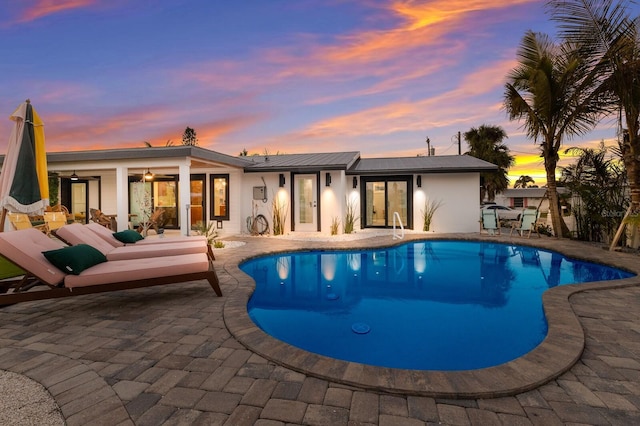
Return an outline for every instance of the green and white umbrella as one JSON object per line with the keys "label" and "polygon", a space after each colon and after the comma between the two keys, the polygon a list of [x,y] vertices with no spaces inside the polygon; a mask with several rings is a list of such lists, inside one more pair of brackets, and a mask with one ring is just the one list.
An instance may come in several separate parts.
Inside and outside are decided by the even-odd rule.
{"label": "green and white umbrella", "polygon": [[14,124],[9,140],[7,151],[0,174],[0,207],[2,211],[2,224],[7,211],[11,212],[26,213],[32,215],[42,215],[45,207],[49,205],[49,192],[46,153],[44,137],[44,124],[28,100],[17,108],[10,117]]}

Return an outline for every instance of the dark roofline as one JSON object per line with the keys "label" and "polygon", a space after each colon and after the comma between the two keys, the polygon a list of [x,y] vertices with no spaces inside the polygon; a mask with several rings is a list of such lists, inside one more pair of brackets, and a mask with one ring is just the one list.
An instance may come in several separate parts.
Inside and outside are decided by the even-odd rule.
{"label": "dark roofline", "polygon": [[[328,170],[347,170],[355,164],[360,157],[359,151],[347,151],[345,152],[319,153],[301,154],[286,154],[263,156],[250,156],[252,163],[244,168],[245,173],[276,172],[307,173],[311,173]],[[349,161],[337,160],[334,162],[317,162],[314,164],[296,164],[296,161],[291,159],[306,159],[306,160],[317,159],[324,156],[342,156]],[[288,161],[278,161],[286,158]],[[314,163],[312,160],[309,162]]]}
{"label": "dark roofline", "polygon": [[250,161],[240,157],[235,157],[195,146],[172,146],[170,147],[149,147],[99,150],[87,151],[52,152],[47,154],[47,160],[49,163],[112,160],[163,158],[182,157],[192,157],[198,159],[221,163],[237,167],[244,167],[251,163]]}
{"label": "dark roofline", "polygon": [[[345,173],[348,175],[359,175],[363,176],[380,175],[415,174],[459,173],[477,173],[497,170],[499,167],[494,164],[472,157],[453,155],[447,156],[417,157],[395,157],[373,158],[364,158],[360,160],[350,169]],[[403,161],[408,161],[414,163],[429,161],[432,164],[417,164],[395,168],[389,165]],[[473,158],[473,165],[468,165],[464,164],[460,165],[451,164],[450,161],[455,160],[469,161],[468,158]],[[380,162],[385,163],[383,168],[379,167]]]}

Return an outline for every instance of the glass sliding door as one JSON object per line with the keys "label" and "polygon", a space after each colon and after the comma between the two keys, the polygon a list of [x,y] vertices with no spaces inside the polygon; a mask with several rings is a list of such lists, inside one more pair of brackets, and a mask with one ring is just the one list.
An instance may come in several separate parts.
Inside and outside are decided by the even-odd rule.
{"label": "glass sliding door", "polygon": [[132,176],[129,180],[129,205],[130,219],[133,226],[137,226],[138,224],[147,220],[156,209],[164,210],[164,222],[163,227],[168,228],[178,228],[177,193],[177,176],[167,175],[160,178],[155,176],[153,181],[145,181],[139,176]]}
{"label": "glass sliding door", "polygon": [[366,206],[366,225],[374,227],[379,226],[381,227],[386,225],[386,215],[387,211],[386,206],[386,186],[384,181],[373,181],[371,182],[366,182],[366,195],[367,199]]}
{"label": "glass sliding door", "polygon": [[[364,219],[363,227],[376,227],[385,228],[393,226],[393,219],[396,212],[398,213],[404,227],[412,228],[412,198],[410,194],[412,190],[410,176],[402,176],[386,177],[382,176],[380,177],[362,177],[361,181],[363,185],[362,194],[364,201],[361,212]],[[400,226],[397,222],[395,226]]]}
{"label": "glass sliding door", "polygon": [[176,180],[158,180],[154,180],[153,185],[153,192],[154,198],[153,200],[154,210],[159,209],[164,211],[164,227],[171,228],[178,228],[177,196],[177,184]]}
{"label": "glass sliding door", "polygon": [[[393,218],[395,213],[399,213],[403,226],[407,226],[407,215],[408,211],[407,198],[407,182],[394,182],[387,182],[387,196],[389,209],[389,213],[387,216],[387,226],[393,226]],[[396,226],[399,226],[398,222]]]}
{"label": "glass sliding door", "polygon": [[136,180],[130,180],[129,185],[129,206],[130,220],[134,228],[147,220],[150,216],[152,212],[152,196],[151,192],[152,188],[151,182]]}

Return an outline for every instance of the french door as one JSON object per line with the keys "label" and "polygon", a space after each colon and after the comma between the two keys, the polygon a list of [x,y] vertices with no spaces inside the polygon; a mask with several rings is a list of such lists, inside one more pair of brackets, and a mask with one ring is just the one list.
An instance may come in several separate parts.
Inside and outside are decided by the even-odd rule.
{"label": "french door", "polygon": [[309,232],[318,231],[318,217],[317,180],[317,175],[313,174],[301,175],[293,175],[294,183],[294,226],[296,231]]}

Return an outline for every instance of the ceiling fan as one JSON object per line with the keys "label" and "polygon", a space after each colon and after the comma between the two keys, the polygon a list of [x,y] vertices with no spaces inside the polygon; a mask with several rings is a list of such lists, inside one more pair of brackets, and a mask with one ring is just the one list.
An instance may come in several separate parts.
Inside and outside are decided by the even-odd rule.
{"label": "ceiling fan", "polygon": [[62,172],[53,171],[49,172],[50,178],[52,174],[56,174],[58,178],[63,179],[68,179],[72,181],[77,181],[81,180],[84,181],[95,180],[99,180],[100,178],[99,177],[91,176],[81,176],[77,175],[75,170],[71,172],[73,173],[68,173],[68,171]]}

